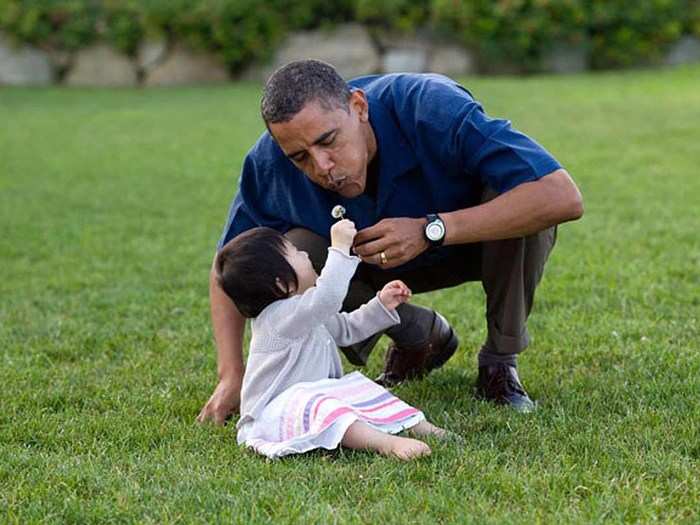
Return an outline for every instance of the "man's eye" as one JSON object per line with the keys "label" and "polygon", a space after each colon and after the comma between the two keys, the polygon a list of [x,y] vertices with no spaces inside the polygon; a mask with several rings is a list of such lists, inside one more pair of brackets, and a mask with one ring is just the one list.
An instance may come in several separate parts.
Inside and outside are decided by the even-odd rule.
{"label": "man's eye", "polygon": [[294,157],[293,158],[294,162],[295,162],[299,163],[304,161],[305,160],[307,156],[305,152]]}
{"label": "man's eye", "polygon": [[335,135],[334,135],[321,142],[322,145],[326,146],[330,145],[334,142],[335,138]]}

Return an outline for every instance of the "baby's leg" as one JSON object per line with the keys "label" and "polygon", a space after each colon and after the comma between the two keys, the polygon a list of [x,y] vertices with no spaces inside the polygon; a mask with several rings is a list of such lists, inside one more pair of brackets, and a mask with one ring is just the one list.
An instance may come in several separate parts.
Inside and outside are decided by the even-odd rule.
{"label": "baby's leg", "polygon": [[403,460],[408,460],[422,456],[429,455],[431,451],[427,444],[418,440],[391,435],[376,430],[362,422],[356,420],[347,430],[343,437],[341,444],[347,448],[356,449],[364,449],[373,450],[387,456],[396,457]]}

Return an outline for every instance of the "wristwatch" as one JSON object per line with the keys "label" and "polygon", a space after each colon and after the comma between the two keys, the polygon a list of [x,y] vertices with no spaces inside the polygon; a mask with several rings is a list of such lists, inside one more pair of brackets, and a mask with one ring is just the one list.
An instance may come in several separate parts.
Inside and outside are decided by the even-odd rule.
{"label": "wristwatch", "polygon": [[442,245],[444,241],[446,230],[444,223],[437,214],[429,214],[425,217],[427,218],[427,223],[424,228],[424,235],[432,247],[438,247]]}

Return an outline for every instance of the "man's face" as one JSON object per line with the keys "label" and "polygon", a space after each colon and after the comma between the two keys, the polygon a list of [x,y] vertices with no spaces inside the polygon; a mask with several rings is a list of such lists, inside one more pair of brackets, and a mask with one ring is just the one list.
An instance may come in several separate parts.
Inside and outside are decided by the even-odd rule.
{"label": "man's face", "polygon": [[376,151],[376,145],[369,121],[368,104],[362,91],[354,91],[349,101],[349,113],[340,108],[327,111],[316,101],[310,101],[288,122],[269,124],[270,131],[280,147],[290,160],[315,183],[345,197],[355,197],[361,194],[365,188],[368,165]]}

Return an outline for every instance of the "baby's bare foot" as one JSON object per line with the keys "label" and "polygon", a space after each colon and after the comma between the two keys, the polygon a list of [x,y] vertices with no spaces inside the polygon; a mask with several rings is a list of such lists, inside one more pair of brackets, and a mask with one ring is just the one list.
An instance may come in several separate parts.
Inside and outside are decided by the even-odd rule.
{"label": "baby's bare foot", "polygon": [[414,436],[421,437],[434,436],[443,439],[447,437],[449,433],[444,429],[436,426],[426,420],[419,423],[413,427],[409,429],[409,433],[413,434]]}
{"label": "baby's bare foot", "polygon": [[431,454],[431,449],[427,444],[421,441],[415,439],[393,436],[387,443],[387,446],[381,451],[384,455],[391,456],[406,461]]}

